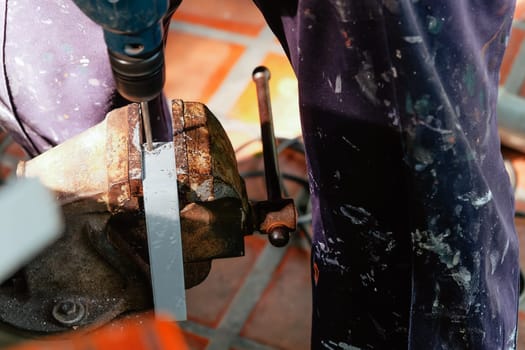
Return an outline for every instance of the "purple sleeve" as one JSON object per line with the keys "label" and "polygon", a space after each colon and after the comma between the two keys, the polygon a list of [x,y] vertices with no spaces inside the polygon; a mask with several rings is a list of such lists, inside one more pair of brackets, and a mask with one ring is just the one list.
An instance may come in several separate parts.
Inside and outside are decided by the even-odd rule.
{"label": "purple sleeve", "polygon": [[0,113],[1,122],[25,148],[30,154],[35,155],[69,138],[102,120],[118,101],[113,82],[101,29],[93,23],[70,1],[61,0],[37,2],[27,0],[3,2],[2,12],[4,28],[2,40],[3,78],[0,87],[0,97],[3,107]]}

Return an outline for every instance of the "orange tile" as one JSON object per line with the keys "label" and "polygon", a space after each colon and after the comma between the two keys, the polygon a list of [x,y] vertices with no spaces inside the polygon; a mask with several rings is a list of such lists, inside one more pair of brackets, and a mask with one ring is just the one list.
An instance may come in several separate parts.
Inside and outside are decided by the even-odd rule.
{"label": "orange tile", "polygon": [[524,97],[525,97],[525,80],[524,83],[523,81],[519,91],[519,96]]}
{"label": "orange tile", "polygon": [[170,31],[166,48],[166,79],[165,92],[168,98],[172,99],[176,98],[191,101],[207,102],[219,86],[244,50],[242,46],[176,31]]}
{"label": "orange tile", "polygon": [[261,343],[281,349],[308,349],[310,345],[311,309],[311,294],[309,254],[300,248],[290,247],[278,269],[274,274],[272,281],[259,302],[252,312],[242,331],[241,336],[249,338]]}
{"label": "orange tile", "polygon": [[7,179],[9,177],[14,174],[15,171],[16,170],[11,167],[5,166],[7,165],[0,164],[0,181],[3,180]]}
{"label": "orange tile", "polygon": [[179,21],[187,22],[191,23],[251,36],[256,36],[265,25],[264,19],[254,4],[248,0],[216,0],[212,1],[206,0],[185,0],[175,13],[173,19]]}
{"label": "orange tile", "polygon": [[[4,158],[0,164],[0,180],[6,179],[10,176],[15,174],[17,162],[19,160],[23,160],[28,158],[27,154],[23,148],[20,145],[13,141],[12,140],[1,155],[0,153],[0,158],[5,156],[9,156],[11,158]],[[0,130],[0,142],[5,142],[7,135],[8,134]]]}
{"label": "orange tile", "polygon": [[525,20],[525,0],[518,0],[516,3],[516,7],[514,17],[515,20]]}
{"label": "orange tile", "polygon": [[[509,42],[502,64],[500,71],[500,84],[504,84],[511,70],[514,60],[517,55],[525,37],[525,31],[516,27],[518,26],[513,26],[511,33]],[[514,14],[514,21],[518,21],[522,22],[525,21],[525,0],[518,0],[516,3],[516,8]]]}
{"label": "orange tile", "polygon": [[525,319],[523,311],[520,311],[519,314],[518,330],[517,349],[520,350],[525,350]]}
{"label": "orange tile", "polygon": [[184,337],[189,348],[189,349],[194,350],[202,350],[206,349],[207,346],[209,341],[205,338],[199,336],[188,332],[183,332]]}
{"label": "orange tile", "polygon": [[522,249],[525,249],[525,220],[521,218],[516,218],[515,221],[516,230],[518,235],[519,241],[519,263],[522,270],[524,270],[525,268],[525,251]]}
{"label": "orange tile", "polygon": [[[167,319],[146,317],[137,314],[129,318],[121,319],[104,325],[103,327],[90,331],[86,329],[53,336],[23,343],[20,345],[9,349],[12,350],[43,350],[47,349],[62,350],[80,350],[85,349],[108,350],[120,349],[133,350],[166,349],[188,350],[188,348],[182,333],[175,323]],[[18,340],[24,340],[23,337]]]}
{"label": "orange tile", "polygon": [[[509,157],[516,174],[516,184],[517,188],[524,189],[525,189],[525,156],[519,153],[520,152],[514,152],[516,153],[512,153],[511,157]],[[509,155],[509,152],[507,152],[506,155]]]}
{"label": "orange tile", "polygon": [[525,311],[520,310],[518,316],[520,321],[525,321]]}
{"label": "orange tile", "polygon": [[216,327],[224,315],[237,292],[253,266],[258,255],[266,243],[266,241],[256,236],[250,236],[245,239],[245,246],[246,254],[244,257],[225,259],[217,259],[212,262],[212,268],[210,274],[203,283],[191,289],[187,290],[188,319],[209,327]]}
{"label": "orange tile", "polygon": [[[291,137],[299,135],[300,131],[297,80],[288,60],[285,55],[273,54],[269,54],[262,63],[271,71],[270,90],[271,100],[276,134]],[[237,101],[232,109],[228,114],[230,118],[240,120],[247,123],[258,124],[259,120],[256,94],[255,87],[252,81],[247,79],[246,88]]]}
{"label": "orange tile", "polygon": [[7,154],[19,160],[23,160],[28,158],[27,154],[23,148],[18,144],[14,142],[13,142],[5,149],[5,154]]}
{"label": "orange tile", "polygon": [[1,154],[0,157],[6,154],[16,159],[23,160],[28,158],[28,156],[24,149],[17,143],[16,142],[11,140],[7,140],[8,136],[9,137],[8,133],[0,129],[0,143],[5,144],[3,143],[7,142],[7,146],[5,150],[4,149],[4,154]]}

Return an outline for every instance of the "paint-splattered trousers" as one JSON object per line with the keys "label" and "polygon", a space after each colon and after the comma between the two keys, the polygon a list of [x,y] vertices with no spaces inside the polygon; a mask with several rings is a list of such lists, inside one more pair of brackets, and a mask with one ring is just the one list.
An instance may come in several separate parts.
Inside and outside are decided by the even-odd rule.
{"label": "paint-splattered trousers", "polygon": [[[513,195],[502,161],[497,130],[496,104],[499,68],[512,19],[514,0],[255,0],[289,56],[299,82],[301,116],[311,184],[314,236],[312,251],[313,309],[312,349],[511,349],[515,347],[518,289],[518,244],[513,222]],[[41,1],[2,1],[3,77],[0,86],[2,124],[34,155],[98,122],[117,102],[101,34],[68,0]]]}

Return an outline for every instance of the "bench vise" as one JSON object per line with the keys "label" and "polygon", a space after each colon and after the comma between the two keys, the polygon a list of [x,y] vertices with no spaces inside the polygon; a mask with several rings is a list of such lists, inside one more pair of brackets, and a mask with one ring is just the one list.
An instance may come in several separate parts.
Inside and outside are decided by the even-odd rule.
{"label": "bench vise", "polygon": [[[131,104],[109,113],[101,123],[33,159],[19,164],[17,171],[18,177],[35,177],[54,192],[64,212],[66,231],[60,240],[45,251],[0,287],[0,321],[26,331],[43,333],[67,331],[73,328],[102,324],[128,312],[146,310],[152,307],[151,277],[144,206],[143,173],[141,149],[143,141],[139,104]],[[175,154],[185,287],[190,288],[202,282],[209,275],[212,259],[244,256],[244,236],[258,232],[277,238],[295,230],[296,212],[292,199],[272,198],[268,201],[252,203],[248,200],[244,182],[238,172],[234,149],[216,117],[203,104],[176,100],[172,104],[173,147]],[[277,246],[287,240],[274,240]]]}

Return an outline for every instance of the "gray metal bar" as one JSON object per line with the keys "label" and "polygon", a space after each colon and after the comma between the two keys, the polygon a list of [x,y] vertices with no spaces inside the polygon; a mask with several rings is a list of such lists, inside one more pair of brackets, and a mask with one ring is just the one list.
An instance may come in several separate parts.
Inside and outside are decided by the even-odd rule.
{"label": "gray metal bar", "polygon": [[173,142],[153,143],[152,151],[148,151],[145,144],[143,150],[143,181],[144,203],[149,252],[155,312],[168,315],[179,321],[187,319],[182,248],[180,218],[178,198],[177,178],[174,147]]}

